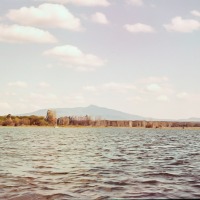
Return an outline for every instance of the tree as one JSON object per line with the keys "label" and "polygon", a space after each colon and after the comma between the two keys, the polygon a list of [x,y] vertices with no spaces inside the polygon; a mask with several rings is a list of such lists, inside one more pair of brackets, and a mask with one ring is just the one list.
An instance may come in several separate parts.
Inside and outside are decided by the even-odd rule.
{"label": "tree", "polygon": [[56,116],[56,112],[52,110],[48,110],[47,113],[46,120],[48,123],[48,124],[52,125],[56,125],[56,120],[57,122]]}
{"label": "tree", "polygon": [[13,126],[14,124],[12,119],[11,118],[11,114],[8,114],[6,117],[5,121],[1,124],[4,126]]}

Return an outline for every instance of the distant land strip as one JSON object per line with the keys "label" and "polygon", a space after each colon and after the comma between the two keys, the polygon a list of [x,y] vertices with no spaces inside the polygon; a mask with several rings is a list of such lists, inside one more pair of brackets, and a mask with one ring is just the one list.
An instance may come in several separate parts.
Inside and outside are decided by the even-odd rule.
{"label": "distant land strip", "polygon": [[84,116],[71,116],[73,117],[68,116],[56,118],[56,113],[52,110],[48,110],[47,113],[46,117],[33,115],[31,116],[11,116],[13,115],[9,114],[6,116],[0,116],[0,126],[53,126],[55,127],[59,126],[63,127],[76,126],[81,126],[102,127],[132,127],[153,128],[162,128],[179,127],[183,128],[188,127],[200,127],[200,122],[190,122],[168,121],[157,121],[135,120],[108,120],[99,118],[97,119],[93,119],[89,116],[88,115]]}

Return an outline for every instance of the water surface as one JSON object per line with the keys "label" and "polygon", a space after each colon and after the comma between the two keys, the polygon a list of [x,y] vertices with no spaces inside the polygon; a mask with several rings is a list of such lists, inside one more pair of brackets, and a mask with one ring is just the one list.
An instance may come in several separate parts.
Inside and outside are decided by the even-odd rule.
{"label": "water surface", "polygon": [[123,199],[146,198],[200,198],[200,130],[173,130],[151,129],[111,128],[23,128],[17,127],[15,128],[0,128],[0,199],[24,200],[29,199],[35,199],[40,200],[47,199],[51,200],[58,199],[111,199],[118,198]]}

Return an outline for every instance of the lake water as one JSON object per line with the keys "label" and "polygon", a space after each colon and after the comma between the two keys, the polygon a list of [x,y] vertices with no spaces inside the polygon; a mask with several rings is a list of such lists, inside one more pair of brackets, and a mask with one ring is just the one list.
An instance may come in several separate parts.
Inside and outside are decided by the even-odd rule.
{"label": "lake water", "polygon": [[135,129],[127,128],[23,128],[17,127],[15,128],[0,128],[0,199],[24,200],[63,199],[122,199],[141,198],[145,199],[150,198],[200,198],[200,130],[194,130]]}

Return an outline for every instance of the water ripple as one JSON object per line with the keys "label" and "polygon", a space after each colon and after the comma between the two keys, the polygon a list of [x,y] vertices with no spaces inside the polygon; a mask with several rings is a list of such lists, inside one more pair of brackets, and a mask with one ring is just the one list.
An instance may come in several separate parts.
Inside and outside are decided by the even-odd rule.
{"label": "water ripple", "polygon": [[130,199],[191,198],[200,198],[200,164],[199,160],[200,150],[200,132],[197,130],[189,130],[185,131],[181,130],[145,129],[113,128],[62,128],[58,129],[48,128],[23,128],[19,127],[13,128],[4,127],[0,129],[0,199],[11,200],[52,200],[81,199],[94,199],[98,200],[109,199]]}

